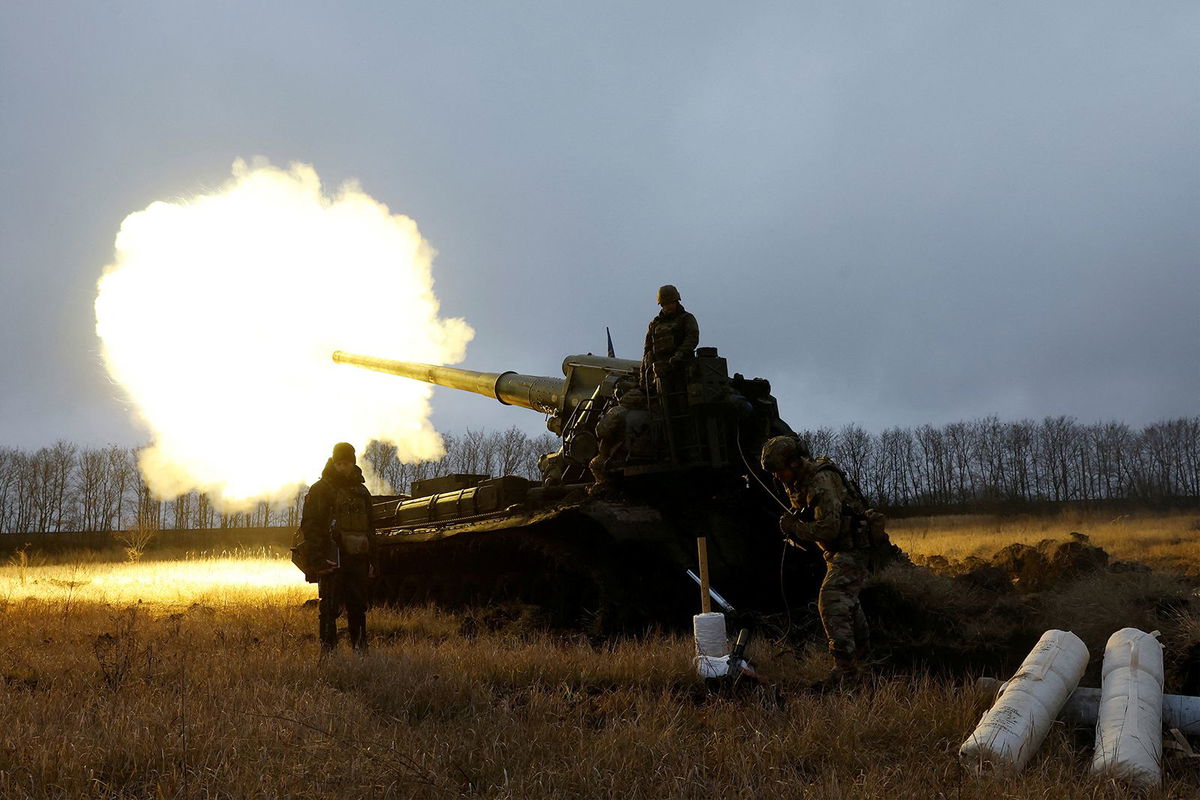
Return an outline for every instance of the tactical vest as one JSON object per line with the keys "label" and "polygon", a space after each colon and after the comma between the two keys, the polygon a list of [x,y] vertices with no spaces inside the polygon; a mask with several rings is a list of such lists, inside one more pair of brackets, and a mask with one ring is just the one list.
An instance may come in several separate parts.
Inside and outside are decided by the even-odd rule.
{"label": "tactical vest", "polygon": [[369,551],[369,533],[371,529],[370,517],[368,511],[369,495],[362,491],[356,491],[357,487],[350,488],[334,487],[334,498],[333,515],[335,531],[339,544],[344,554],[355,556],[367,555]]}
{"label": "tactical vest", "polygon": [[891,550],[892,546],[886,531],[886,515],[868,506],[860,486],[838,466],[827,458],[823,457],[816,460],[813,476],[822,471],[831,471],[839,476],[847,490],[848,497],[843,501],[841,529],[835,550],[854,549],[866,549],[870,550],[883,549]]}
{"label": "tactical vest", "polygon": [[[836,539],[818,542],[822,549],[828,552],[836,552],[867,547],[869,544],[862,532],[862,522],[865,518],[865,505],[861,492],[853,481],[833,462],[827,458],[822,457],[815,460],[800,482],[801,486],[808,486],[822,472],[832,472],[840,478],[845,490],[845,495],[838,510],[840,524]],[[807,503],[807,497],[793,497],[793,504],[801,500]]]}
{"label": "tactical vest", "polygon": [[669,317],[660,316],[656,317],[652,324],[650,340],[653,359],[657,361],[669,359],[681,346],[687,334],[688,320],[692,315],[684,310]]}
{"label": "tactical vest", "polygon": [[815,459],[812,473],[813,477],[823,471],[833,471],[841,480],[843,484],[847,489],[848,497],[843,503],[843,512],[845,514],[848,506],[851,513],[862,513],[867,509],[863,493],[857,483],[852,479],[836,464],[831,460],[825,457]]}

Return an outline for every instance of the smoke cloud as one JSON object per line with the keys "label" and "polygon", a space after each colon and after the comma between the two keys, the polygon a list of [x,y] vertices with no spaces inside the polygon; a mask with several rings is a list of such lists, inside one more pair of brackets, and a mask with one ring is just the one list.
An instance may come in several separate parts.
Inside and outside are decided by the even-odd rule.
{"label": "smoke cloud", "polygon": [[183,200],[156,202],[124,219],[116,238],[115,258],[98,283],[96,326],[106,367],[152,435],[152,444],[141,453],[141,468],[151,491],[161,499],[200,489],[225,511],[289,496],[298,484],[313,480],[335,442],[345,440],[362,450],[372,438],[394,444],[403,460],[433,459],[443,454],[442,440],[429,422],[431,386],[332,363],[331,352],[337,349],[438,364],[460,362],[473,332],[463,319],[441,319],[431,271],[434,253],[412,219],[392,213],[351,181],[327,196],[313,167],[295,163],[286,171],[259,160],[250,166],[240,160],[233,165],[232,178],[217,191]]}

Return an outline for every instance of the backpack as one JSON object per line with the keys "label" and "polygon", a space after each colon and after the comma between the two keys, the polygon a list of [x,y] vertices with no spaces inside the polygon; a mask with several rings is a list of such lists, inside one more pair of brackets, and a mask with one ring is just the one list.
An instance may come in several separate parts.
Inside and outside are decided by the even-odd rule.
{"label": "backpack", "polygon": [[[298,526],[293,533],[290,555],[292,563],[304,574],[307,583],[318,583],[322,573],[328,572],[325,562],[332,561],[340,564],[340,554],[336,545],[332,544],[332,552],[324,554],[313,554],[312,549],[312,544],[305,539],[302,527]],[[332,542],[332,533],[336,524],[336,517],[331,515],[330,524],[330,537]]]}
{"label": "backpack", "polygon": [[292,563],[304,574],[306,582],[311,583],[318,582],[319,578],[310,568],[311,561],[309,557],[308,548],[301,528],[297,527],[293,533],[290,555]]}
{"label": "backpack", "polygon": [[817,460],[817,467],[814,473],[827,470],[836,473],[847,488],[851,497],[862,508],[861,512],[850,511],[846,514],[849,519],[849,535],[854,546],[871,552],[872,572],[895,559],[900,550],[891,542],[886,530],[887,516],[873,508],[867,507],[865,496],[858,484],[837,465],[829,459],[822,458]]}

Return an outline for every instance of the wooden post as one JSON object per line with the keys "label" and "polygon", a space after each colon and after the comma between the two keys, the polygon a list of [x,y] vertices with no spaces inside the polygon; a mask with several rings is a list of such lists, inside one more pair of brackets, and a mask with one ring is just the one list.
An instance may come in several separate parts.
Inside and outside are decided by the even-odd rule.
{"label": "wooden post", "polygon": [[701,597],[701,605],[702,613],[711,613],[711,608],[710,589],[707,548],[705,536],[697,539],[699,561]]}

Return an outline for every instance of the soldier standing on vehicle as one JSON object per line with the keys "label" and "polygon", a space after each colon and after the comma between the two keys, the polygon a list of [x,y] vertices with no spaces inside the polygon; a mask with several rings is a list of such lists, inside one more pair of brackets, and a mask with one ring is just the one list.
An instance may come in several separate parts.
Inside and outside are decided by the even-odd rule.
{"label": "soldier standing on vehicle", "polygon": [[699,327],[695,317],[682,307],[678,290],[672,285],[664,285],[658,289],[657,299],[662,311],[650,322],[645,341],[642,369],[642,381],[649,403],[655,404],[664,418],[662,429],[666,436],[672,462],[687,462],[697,455],[694,431],[687,423],[689,367],[694,358],[694,351],[699,341]]}
{"label": "soldier standing on vehicle", "polygon": [[780,528],[789,543],[799,546],[814,542],[821,550],[827,565],[818,600],[818,608],[835,666],[828,683],[835,684],[857,676],[869,645],[869,628],[858,597],[870,570],[897,554],[884,531],[885,516],[869,508],[857,484],[828,458],[813,459],[805,442],[793,436],[779,436],[766,441],[761,454],[761,466],[782,483],[791,501],[792,511],[780,517]]}
{"label": "soldier standing on vehicle", "polygon": [[366,623],[370,581],[374,573],[375,541],[371,495],[365,486],[362,471],[356,464],[353,445],[343,442],[335,445],[319,479],[310,487],[304,502],[300,531],[309,568],[304,571],[318,577],[319,603],[319,636],[323,654],[333,649],[337,642],[337,621],[341,608],[345,607],[350,643],[355,650],[365,651],[368,646]]}
{"label": "soldier standing on vehicle", "polygon": [[656,386],[656,378],[662,391],[667,393],[678,391],[686,382],[686,367],[694,357],[694,351],[699,341],[699,327],[695,316],[685,310],[681,304],[678,289],[672,285],[664,285],[658,289],[657,301],[661,308],[660,313],[650,322],[645,342],[642,370],[644,378],[643,385],[652,391]]}

